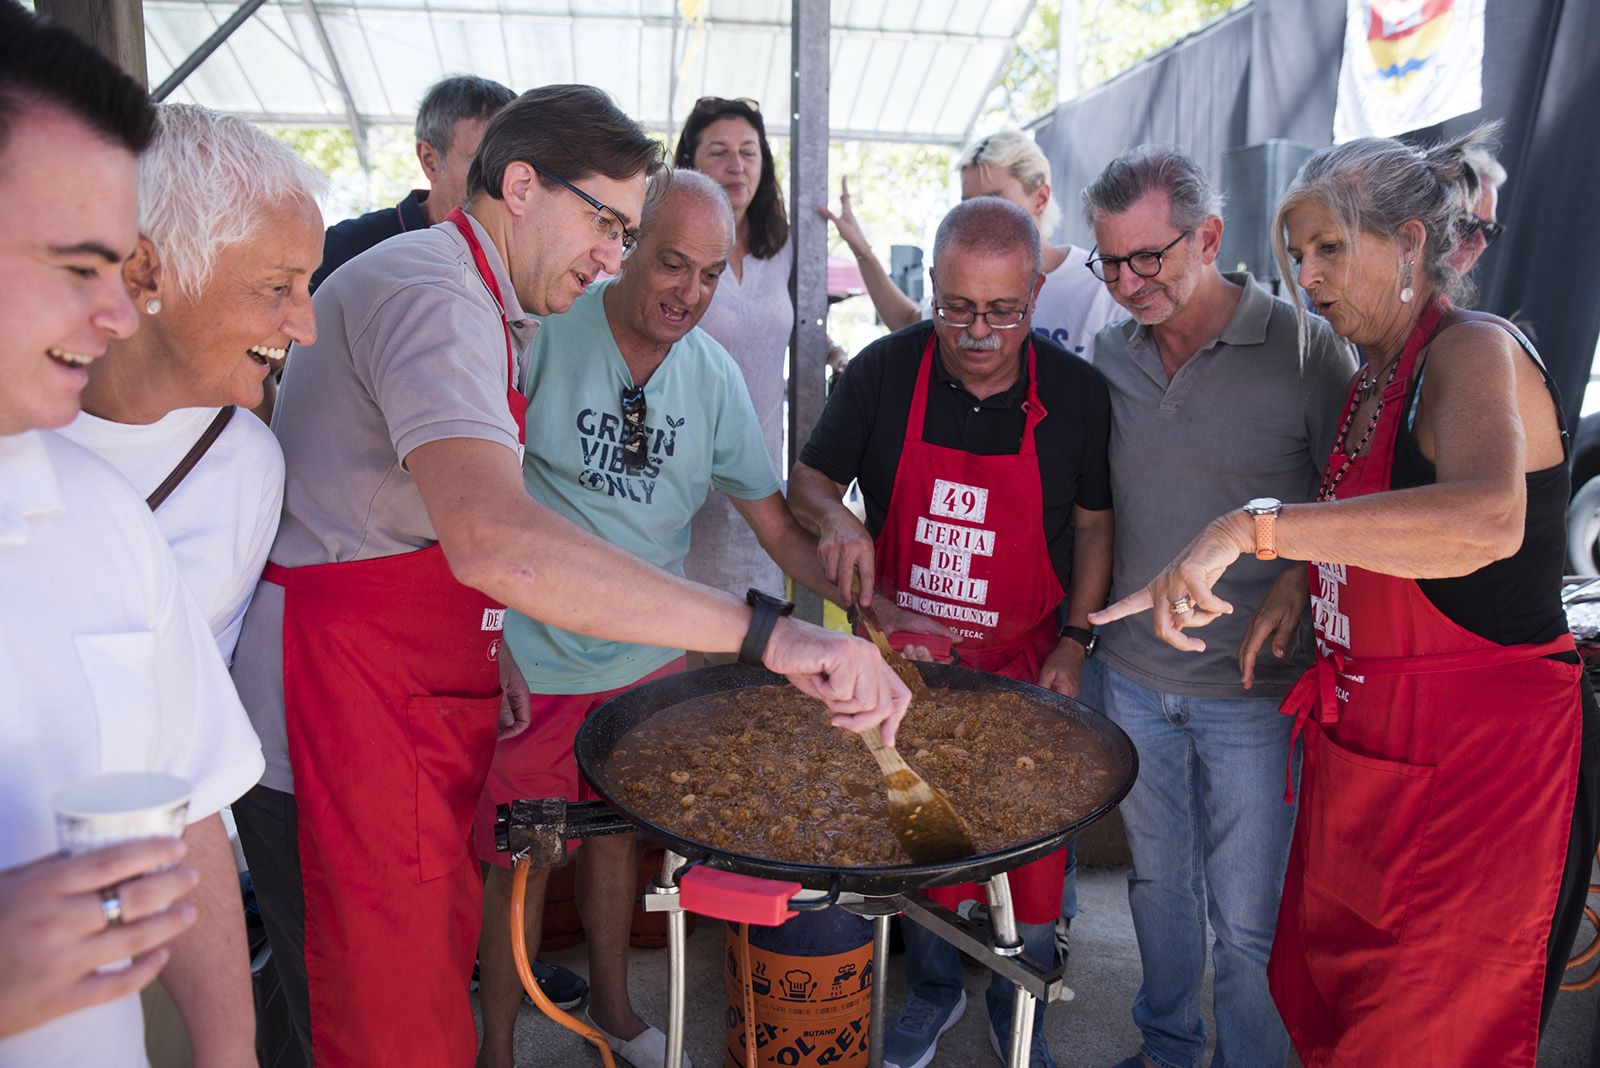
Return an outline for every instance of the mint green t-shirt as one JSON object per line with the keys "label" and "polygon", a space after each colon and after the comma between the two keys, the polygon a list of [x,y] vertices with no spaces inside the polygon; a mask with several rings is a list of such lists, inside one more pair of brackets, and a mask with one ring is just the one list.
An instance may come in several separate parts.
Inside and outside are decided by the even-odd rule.
{"label": "mint green t-shirt", "polygon": [[[675,345],[644,387],[650,456],[642,471],[627,471],[620,446],[621,392],[634,384],[605,317],[602,295],[613,281],[595,285],[565,313],[546,318],[535,336],[520,387],[529,399],[523,477],[530,496],[591,532],[651,563],[681,575],[690,542],[690,522],[712,487],[738,499],[762,499],[780,490],[743,377],[725,349],[697,327]],[[570,694],[595,693],[628,685],[681,655],[681,650],[601,640],[549,626],[510,610],[504,636],[534,693]]]}

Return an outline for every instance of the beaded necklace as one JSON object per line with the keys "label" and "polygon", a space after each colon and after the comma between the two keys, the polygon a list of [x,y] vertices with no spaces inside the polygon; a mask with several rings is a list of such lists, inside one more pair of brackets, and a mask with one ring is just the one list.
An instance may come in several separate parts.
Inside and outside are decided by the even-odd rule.
{"label": "beaded necklace", "polygon": [[1370,364],[1363,366],[1361,380],[1357,387],[1356,401],[1349,406],[1335,438],[1344,452],[1344,460],[1337,469],[1329,467],[1324,470],[1317,497],[1318,501],[1332,501],[1339,484],[1357,458],[1367,446],[1378,424],[1388,399],[1388,389],[1395,377],[1403,359],[1396,357],[1390,364],[1388,372],[1381,388],[1379,400],[1359,440],[1353,448],[1344,449],[1357,407],[1361,400],[1369,396],[1376,385],[1376,376],[1369,380]]}

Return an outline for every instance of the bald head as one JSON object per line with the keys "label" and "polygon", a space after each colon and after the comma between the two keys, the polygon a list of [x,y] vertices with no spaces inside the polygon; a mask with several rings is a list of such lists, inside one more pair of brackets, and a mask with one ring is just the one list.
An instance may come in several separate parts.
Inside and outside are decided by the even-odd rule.
{"label": "bald head", "polygon": [[970,251],[987,259],[1018,254],[1029,267],[1029,273],[1036,275],[1041,271],[1042,261],[1039,233],[1031,217],[1021,208],[1009,201],[995,196],[980,196],[963,201],[950,210],[940,224],[936,233],[932,264],[936,270],[950,258]]}
{"label": "bald head", "polygon": [[688,169],[679,169],[654,178],[642,214],[640,243],[624,264],[621,279],[606,293],[606,312],[621,347],[663,358],[670,346],[683,338],[700,320],[713,297],[736,238],[732,210],[722,188],[704,174]]}

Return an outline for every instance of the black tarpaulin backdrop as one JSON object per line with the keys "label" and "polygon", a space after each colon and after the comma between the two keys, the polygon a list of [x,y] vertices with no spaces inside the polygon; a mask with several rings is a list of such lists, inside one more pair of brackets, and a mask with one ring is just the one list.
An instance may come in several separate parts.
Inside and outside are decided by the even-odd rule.
{"label": "black tarpaulin backdrop", "polygon": [[[1479,307],[1528,324],[1565,401],[1569,421],[1574,427],[1600,330],[1600,4],[1592,0],[1487,0],[1482,110],[1408,136],[1430,141],[1459,133],[1489,119],[1503,119],[1501,161],[1511,175],[1500,199],[1499,218],[1508,231],[1478,264]],[[1118,153],[1141,142],[1160,142],[1183,146],[1217,175],[1223,150],[1281,137],[1320,147],[1331,141],[1346,5],[1340,0],[1256,0],[1201,32],[1056,110],[1035,132],[1050,162],[1065,218],[1061,236],[1087,247],[1094,242],[1078,211],[1078,194]]]}

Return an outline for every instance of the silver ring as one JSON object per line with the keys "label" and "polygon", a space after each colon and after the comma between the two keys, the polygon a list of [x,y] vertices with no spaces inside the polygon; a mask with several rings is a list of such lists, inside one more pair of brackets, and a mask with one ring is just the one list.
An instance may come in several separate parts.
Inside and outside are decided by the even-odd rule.
{"label": "silver ring", "polygon": [[99,891],[102,914],[108,928],[122,925],[124,915],[123,906],[117,887],[109,887]]}
{"label": "silver ring", "polygon": [[1189,596],[1185,594],[1173,601],[1171,605],[1171,610],[1174,615],[1184,615],[1190,613],[1195,606]]}

